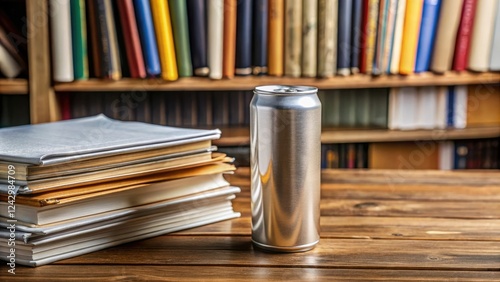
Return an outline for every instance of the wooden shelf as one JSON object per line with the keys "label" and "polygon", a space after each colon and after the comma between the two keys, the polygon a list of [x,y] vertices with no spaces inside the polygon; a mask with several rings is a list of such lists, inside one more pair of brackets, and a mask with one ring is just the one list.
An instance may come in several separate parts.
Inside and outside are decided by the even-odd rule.
{"label": "wooden shelf", "polygon": [[229,90],[250,90],[259,85],[281,84],[284,85],[306,85],[315,86],[321,89],[338,89],[400,87],[407,86],[450,85],[487,84],[500,83],[500,73],[496,72],[477,73],[465,72],[449,72],[442,75],[430,73],[423,73],[406,76],[396,75],[385,76],[355,75],[344,77],[339,76],[327,79],[309,78],[300,78],[261,76],[236,77],[232,79],[214,80],[199,77],[183,78],[176,81],[170,82],[159,79],[131,79],[127,78],[117,81],[94,79],[64,83],[56,83],[54,87],[56,91],[63,92],[108,91],[203,91],[216,90],[220,91]]}
{"label": "wooden shelf", "polygon": [[28,94],[28,80],[26,79],[2,79],[4,78],[0,79],[0,94],[6,94],[23,95]]}
{"label": "wooden shelf", "polygon": [[[490,127],[484,127],[460,129],[440,130],[412,130],[404,131],[398,130],[376,129],[323,129],[321,140],[323,144],[338,143],[352,143],[375,142],[400,142],[398,141],[432,140],[436,141],[443,140],[473,139],[478,138],[491,138],[500,137],[500,126],[494,126]],[[222,138],[213,142],[218,146],[240,146],[249,144],[249,128],[222,128]]]}

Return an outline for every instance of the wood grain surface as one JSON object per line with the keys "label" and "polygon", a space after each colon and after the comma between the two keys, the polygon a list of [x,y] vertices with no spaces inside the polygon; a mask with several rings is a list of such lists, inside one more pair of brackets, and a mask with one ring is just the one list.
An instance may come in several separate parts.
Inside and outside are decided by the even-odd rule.
{"label": "wood grain surface", "polygon": [[[199,281],[206,280],[229,281],[273,281],[277,280],[302,281],[500,281],[500,181],[498,172],[453,172],[417,171],[401,173],[407,181],[396,181],[392,178],[386,178],[389,171],[368,171],[364,182],[360,173],[326,170],[322,173],[321,229],[321,240],[315,249],[309,252],[290,254],[278,254],[262,252],[252,246],[251,235],[249,171],[246,167],[227,177],[232,184],[242,187],[242,191],[233,202],[234,209],[242,213],[241,218],[217,223],[150,239],[131,243],[57,262],[53,264],[36,268],[16,267],[16,276],[8,274],[6,265],[0,265],[0,281],[78,281],[83,278],[87,281],[129,281],[136,280],[159,281]],[[349,176],[359,177],[356,181],[347,181]]]}

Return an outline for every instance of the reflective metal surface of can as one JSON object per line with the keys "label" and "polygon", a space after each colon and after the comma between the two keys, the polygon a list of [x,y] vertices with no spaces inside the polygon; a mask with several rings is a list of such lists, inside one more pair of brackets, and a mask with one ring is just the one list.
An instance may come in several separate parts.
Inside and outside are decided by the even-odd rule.
{"label": "reflective metal surface of can", "polygon": [[265,250],[284,252],[297,252],[311,250],[319,241],[320,222],[321,132],[321,104],[317,95],[317,88],[302,86],[287,86],[271,85],[256,87],[250,106],[251,180],[252,238],[254,245]]}

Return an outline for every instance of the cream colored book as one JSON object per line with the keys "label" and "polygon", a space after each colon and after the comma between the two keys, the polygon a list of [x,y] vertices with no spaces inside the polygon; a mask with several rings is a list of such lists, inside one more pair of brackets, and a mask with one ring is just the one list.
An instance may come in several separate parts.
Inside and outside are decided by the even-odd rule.
{"label": "cream colored book", "polygon": [[302,72],[301,68],[302,50],[302,0],[289,0],[285,2],[285,51],[284,53],[285,75],[293,77],[300,77]]}
{"label": "cream colored book", "polygon": [[451,69],[453,60],[457,33],[460,22],[462,12],[463,0],[442,0],[441,8],[438,23],[431,64],[430,69],[435,72],[439,73],[443,73]]}
{"label": "cream colored book", "polygon": [[318,0],[303,0],[303,12],[302,31],[303,35],[302,58],[302,76],[309,77],[315,77],[317,73],[317,47],[318,5]]}
{"label": "cream colored book", "polygon": [[223,75],[223,28],[224,20],[223,16],[224,12],[224,0],[208,0],[207,4],[208,26],[208,64],[210,71],[208,76],[212,79],[221,79]]}
{"label": "cream colored book", "polygon": [[404,23],[405,18],[406,4],[406,0],[399,0],[397,5],[397,9],[395,23],[393,39],[392,45],[392,50],[390,62],[390,74],[399,74],[399,68],[401,52]]}
{"label": "cream colored book", "polygon": [[19,64],[14,58],[7,50],[4,46],[0,44],[0,72],[6,76],[8,78],[13,78],[17,76],[21,72],[22,68]]}
{"label": "cream colored book", "polygon": [[318,66],[317,75],[320,77],[331,77],[336,73],[337,61],[336,63],[337,55],[337,32],[338,0],[319,0],[318,5],[318,39],[317,62],[317,68]]}
{"label": "cream colored book", "polygon": [[50,0],[50,9],[51,13],[50,18],[52,56],[52,61],[53,77],[55,81],[62,82],[69,82],[74,80],[73,58],[72,49],[71,15],[70,0]]}
{"label": "cream colored book", "polygon": [[470,44],[470,48],[468,62],[468,68],[469,70],[481,72],[488,71],[490,63],[491,48],[493,39],[494,26],[497,7],[499,0],[478,0],[477,3],[473,26],[472,36]]}

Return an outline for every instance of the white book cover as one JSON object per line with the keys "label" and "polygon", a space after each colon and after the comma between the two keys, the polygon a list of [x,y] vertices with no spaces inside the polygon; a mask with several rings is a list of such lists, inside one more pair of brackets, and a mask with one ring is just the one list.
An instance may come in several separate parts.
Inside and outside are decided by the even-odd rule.
{"label": "white book cover", "polygon": [[495,71],[500,71],[500,2],[497,6],[495,25],[494,30],[493,41],[491,49],[490,70]]}
{"label": "white book cover", "polygon": [[72,43],[70,0],[50,0],[50,13],[51,11],[50,19],[51,35],[52,59],[53,77],[55,81],[64,82],[69,82],[74,80],[73,64]]}
{"label": "white book cover", "polygon": [[14,58],[9,53],[5,47],[0,44],[0,72],[5,76],[8,78],[13,78],[17,76],[21,72],[22,68]]}
{"label": "white book cover", "polygon": [[399,120],[399,129],[406,130],[415,130],[418,126],[417,112],[418,102],[418,91],[416,87],[404,87],[400,88],[398,98],[399,102],[398,110],[397,108]]}
{"label": "white book cover", "polygon": [[449,170],[453,169],[454,159],[454,145],[453,141],[442,141],[444,142],[439,142],[439,169],[442,170]]}
{"label": "white book cover", "polygon": [[453,124],[454,128],[462,129],[466,127],[467,121],[467,113],[468,91],[468,86],[464,85],[460,86],[455,86],[455,98],[454,109]]}
{"label": "white book cover", "polygon": [[221,79],[223,75],[223,24],[224,0],[208,0],[207,4],[208,26],[208,64],[210,71],[208,76],[212,79]]}
{"label": "white book cover", "polygon": [[436,103],[437,103],[436,110],[436,114],[435,123],[434,127],[440,129],[445,129],[447,126],[447,115],[448,107],[447,102],[448,94],[448,90],[446,86],[441,86],[437,88]]}
{"label": "white book cover", "polygon": [[392,52],[390,62],[390,73],[395,74],[399,74],[399,68],[401,52],[404,23],[406,7],[406,0],[399,0],[397,5],[397,9],[394,30]]}
{"label": "white book cover", "polygon": [[434,129],[435,123],[437,116],[437,98],[436,100],[437,92],[437,88],[432,86],[422,87],[418,88],[418,95],[417,118],[417,125],[419,129]]}
{"label": "white book cover", "polygon": [[398,109],[400,106],[398,103],[398,93],[399,88],[391,88],[390,90],[389,97],[389,101],[388,122],[388,128],[392,130],[400,129],[399,128],[399,115],[398,117],[399,112]]}

